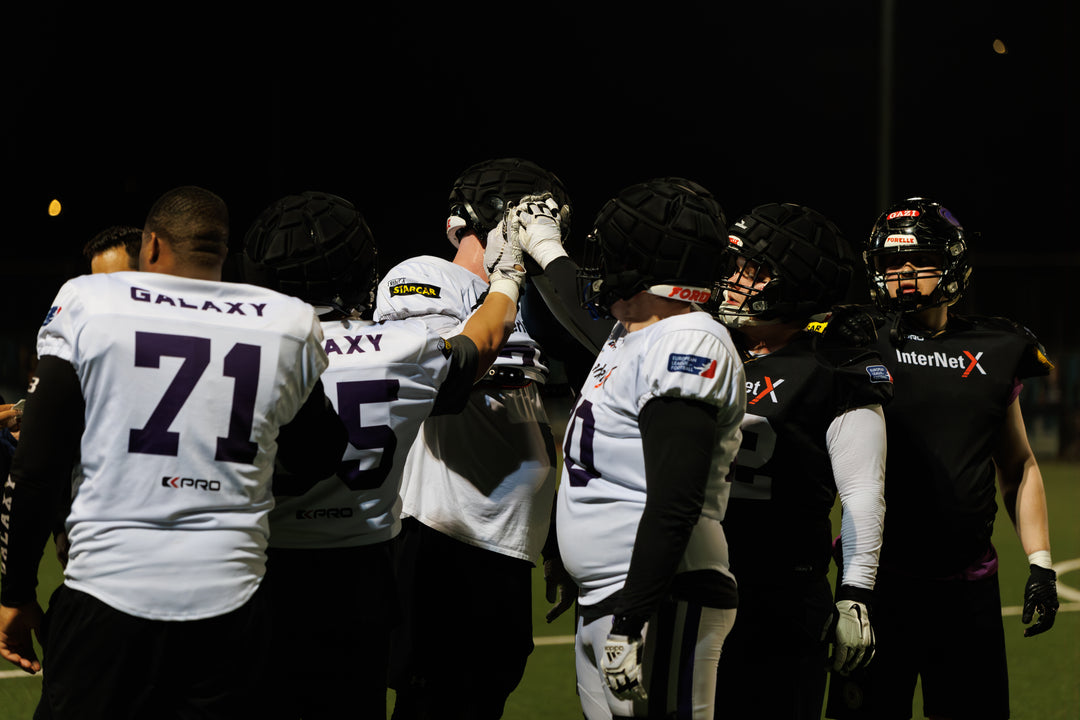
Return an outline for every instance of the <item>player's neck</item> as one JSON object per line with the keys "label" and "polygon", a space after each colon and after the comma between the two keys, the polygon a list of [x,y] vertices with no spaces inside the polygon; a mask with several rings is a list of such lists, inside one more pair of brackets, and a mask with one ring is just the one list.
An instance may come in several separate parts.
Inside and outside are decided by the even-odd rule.
{"label": "player's neck", "polygon": [[689,303],[677,300],[673,300],[655,295],[642,291],[627,300],[619,300],[612,307],[612,314],[621,323],[628,333],[638,331],[669,317],[693,312],[693,306]]}
{"label": "player's neck", "polygon": [[947,322],[948,310],[946,305],[940,305],[938,306],[925,309],[910,316],[910,320],[919,327],[926,330],[935,335],[945,330]]}
{"label": "player's neck", "polygon": [[484,267],[484,247],[474,233],[467,233],[461,238],[459,246],[452,263],[463,267],[486,281],[488,277]]}
{"label": "player's neck", "polygon": [[744,348],[749,352],[755,355],[765,355],[779,350],[788,344],[793,336],[801,330],[803,326],[786,323],[778,323],[769,325],[748,326],[740,328],[738,332],[742,335]]}

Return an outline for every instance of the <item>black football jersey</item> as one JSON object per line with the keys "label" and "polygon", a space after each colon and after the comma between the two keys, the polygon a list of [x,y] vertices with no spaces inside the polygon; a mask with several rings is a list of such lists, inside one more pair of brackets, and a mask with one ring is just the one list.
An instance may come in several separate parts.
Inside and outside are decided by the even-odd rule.
{"label": "black football jersey", "polygon": [[945,332],[932,337],[900,323],[899,345],[894,345],[887,332],[880,331],[877,348],[894,379],[895,397],[885,409],[888,447],[885,487],[886,509],[881,565],[904,572],[940,577],[955,574],[977,561],[988,549],[997,508],[995,474],[992,457],[998,432],[1003,428],[1008,406],[1015,399],[1020,379],[1048,374],[1051,367],[1035,337],[1027,330],[1004,319],[950,316]]}
{"label": "black football jersey", "polygon": [[832,531],[830,515],[837,493],[826,441],[827,430],[836,417],[849,409],[887,403],[893,390],[888,371],[874,349],[822,349],[817,333],[801,332],[781,350],[746,361],[747,407],[742,425],[743,441],[737,456],[725,526],[734,573],[739,580],[758,577],[764,580],[825,574],[830,560]]}

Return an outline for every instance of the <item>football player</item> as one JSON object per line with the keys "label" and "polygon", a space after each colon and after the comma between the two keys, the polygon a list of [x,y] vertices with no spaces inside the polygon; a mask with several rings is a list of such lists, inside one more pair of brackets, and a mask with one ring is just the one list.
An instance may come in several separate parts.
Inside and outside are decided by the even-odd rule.
{"label": "football player", "polygon": [[[717,717],[820,718],[826,689],[828,644],[834,642],[833,668],[844,674],[870,661],[875,650],[869,612],[882,537],[885,430],[881,407],[891,396],[892,382],[876,351],[836,346],[807,328],[808,321],[825,319],[832,305],[844,299],[858,260],[837,226],[815,210],[800,205],[773,203],[756,207],[731,226],[726,266],[716,299],[715,314],[729,328],[744,359],[747,406],[724,525],[740,596],[739,612],[719,663]],[[841,501],[844,581],[834,601],[827,577],[832,555],[831,510],[838,494]]]}
{"label": "football player", "polygon": [[[586,718],[641,717],[713,718],[717,659],[735,615],[737,588],[729,567],[723,522],[730,484],[725,475],[738,447],[746,401],[742,363],[726,329],[698,307],[708,299],[723,257],[727,231],[721,207],[702,186],[682,178],[663,178],[629,186],[605,204],[596,219],[581,272],[581,291],[592,314],[616,320],[577,399],[566,432],[556,525],[563,562],[580,589],[575,645],[578,691]],[[569,261],[557,248],[556,220],[547,198],[528,198],[515,213],[511,227],[545,272]],[[564,287],[552,299],[570,297]]]}
{"label": "football player", "polygon": [[[221,198],[199,187],[182,187],[165,193],[150,209],[143,233],[138,272],[83,275],[62,285],[38,335],[39,361],[27,400],[20,441],[4,491],[0,533],[0,655],[30,673],[42,669],[31,644],[31,631],[41,631],[48,673],[43,712],[55,718],[178,717],[232,718],[262,713],[269,693],[269,613],[263,580],[274,458],[308,481],[332,470],[346,445],[345,428],[327,403],[318,377],[327,364],[320,327],[309,304],[260,288],[219,282],[227,248],[228,212]],[[69,493],[72,498],[66,526],[71,548],[63,586],[54,594],[43,626],[35,591],[37,567],[54,518],[54,502]]]}
{"label": "football player", "polygon": [[105,273],[128,270],[138,270],[138,260],[141,247],[142,228],[129,226],[110,226],[93,236],[84,246],[83,253],[90,265],[91,273]]}
{"label": "football player", "polygon": [[[965,292],[972,270],[968,257],[968,234],[947,208],[929,198],[909,198],[883,211],[872,230],[865,253],[869,283],[880,317],[876,345],[894,380],[897,394],[885,408],[889,449],[884,496],[888,507],[874,602],[877,655],[865,670],[831,682],[827,712],[829,718],[908,718],[917,677],[921,678],[925,714],[932,717],[976,717],[990,720],[1009,717],[1008,682],[996,556],[991,538],[996,511],[995,478],[1030,565],[1022,617],[1028,637],[1051,629],[1058,606],[1055,572],[1052,568],[1045,494],[1040,470],[1028,442],[1018,398],[1023,378],[1045,375],[1052,366],[1033,334],[1007,319],[954,315],[949,309]],[[948,608],[948,620],[942,625],[941,608]]]}
{"label": "football player", "polygon": [[[406,457],[401,491],[403,526],[397,541],[397,563],[403,618],[392,647],[391,685],[396,691],[395,718],[440,717],[500,718],[507,697],[520,681],[532,648],[531,573],[547,541],[555,489],[555,444],[540,390],[548,377],[548,360],[521,318],[498,358],[470,393],[461,415],[428,418]],[[510,204],[524,195],[549,191],[557,198],[562,217],[569,218],[569,199],[559,178],[529,160],[500,157],[470,166],[455,180],[450,191],[447,239],[456,249],[453,261],[429,255],[407,259],[385,273],[378,289],[376,320],[418,318],[435,332],[445,334],[469,319],[487,289],[484,254],[503,237],[499,224]],[[547,565],[550,578],[560,580],[558,569]],[[564,608],[572,603],[572,591],[566,590]],[[454,647],[453,660],[447,662],[446,647]]]}
{"label": "football player", "polygon": [[328,396],[349,430],[349,444],[335,472],[304,493],[289,497],[279,475],[276,507],[271,511],[268,578],[271,583],[278,653],[290,653],[295,642],[296,590],[318,593],[319,626],[304,629],[304,651],[319,660],[289,667],[290,677],[279,686],[275,717],[287,718],[385,717],[389,634],[398,613],[389,543],[401,528],[399,490],[406,453],[428,414],[460,411],[475,381],[484,376],[514,326],[518,293],[525,275],[520,252],[501,242],[490,244],[491,253],[505,252],[499,262],[491,260],[487,298],[458,333],[439,335],[415,317],[377,323],[369,321],[377,280],[375,241],[361,213],[350,202],[328,193],[308,192],[279,199],[259,215],[246,235],[239,266],[242,278],[298,297],[313,305],[320,317],[329,364],[322,377]]}

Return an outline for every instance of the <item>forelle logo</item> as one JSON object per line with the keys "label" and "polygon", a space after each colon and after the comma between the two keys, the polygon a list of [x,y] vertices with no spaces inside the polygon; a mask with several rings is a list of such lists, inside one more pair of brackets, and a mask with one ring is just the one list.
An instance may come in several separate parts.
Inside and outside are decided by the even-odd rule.
{"label": "forelle logo", "polygon": [[988,374],[980,362],[984,353],[983,351],[975,352],[964,350],[958,355],[950,355],[944,352],[923,353],[913,352],[904,352],[897,349],[896,353],[897,361],[904,364],[938,368],[961,370],[961,377],[966,378],[976,373],[984,376]]}
{"label": "forelle logo", "polygon": [[213,492],[219,492],[221,489],[221,482],[217,480],[212,480],[193,478],[185,478],[177,476],[162,476],[161,486],[174,489],[192,489]]}

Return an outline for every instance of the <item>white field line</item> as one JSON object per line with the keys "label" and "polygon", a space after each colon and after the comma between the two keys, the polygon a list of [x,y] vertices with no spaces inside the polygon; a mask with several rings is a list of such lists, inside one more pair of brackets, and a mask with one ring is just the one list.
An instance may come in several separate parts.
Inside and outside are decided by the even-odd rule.
{"label": "white field line", "polygon": [[[1059,576],[1058,585],[1058,591],[1059,599],[1074,601],[1069,603],[1064,603],[1059,607],[1059,612],[1067,612],[1080,611],[1080,590],[1063,584],[1060,580],[1060,576],[1068,572],[1080,569],[1080,557],[1055,564],[1054,569]],[[538,647],[574,644],[574,635],[559,635],[557,636],[544,636],[534,637],[534,645]],[[35,677],[20,670],[5,670],[0,672],[0,680]],[[1017,616],[1022,614],[1022,606],[1008,606],[1002,608],[1002,617]]]}

